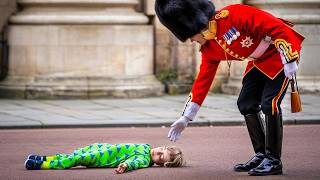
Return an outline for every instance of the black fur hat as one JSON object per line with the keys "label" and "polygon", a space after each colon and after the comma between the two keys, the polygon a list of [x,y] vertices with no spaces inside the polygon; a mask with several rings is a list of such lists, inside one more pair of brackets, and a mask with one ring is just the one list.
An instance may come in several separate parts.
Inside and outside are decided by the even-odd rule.
{"label": "black fur hat", "polygon": [[156,14],[159,18],[161,23],[169,29],[177,38],[183,42],[185,41],[207,27],[208,22],[215,13],[215,7],[210,0],[156,0],[155,7]]}

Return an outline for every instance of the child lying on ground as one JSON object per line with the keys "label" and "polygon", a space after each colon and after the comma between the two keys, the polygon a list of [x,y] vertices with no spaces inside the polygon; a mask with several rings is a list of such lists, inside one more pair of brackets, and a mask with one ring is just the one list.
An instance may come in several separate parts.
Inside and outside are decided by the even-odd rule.
{"label": "child lying on ground", "polygon": [[71,154],[57,154],[54,156],[47,156],[29,155],[25,163],[25,168],[29,170],[52,169],[67,169],[78,166],[110,168],[117,168],[115,173],[122,173],[141,168],[145,168],[153,166],[154,164],[166,167],[178,167],[183,166],[184,162],[182,151],[179,148],[171,146],[165,147],[167,146],[153,148],[148,144],[105,144],[96,143],[85,147],[77,149]]}

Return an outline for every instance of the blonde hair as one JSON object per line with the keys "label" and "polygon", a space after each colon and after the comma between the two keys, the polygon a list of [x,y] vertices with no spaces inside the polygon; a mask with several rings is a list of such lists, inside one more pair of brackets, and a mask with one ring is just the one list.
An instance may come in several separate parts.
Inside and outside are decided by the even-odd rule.
{"label": "blonde hair", "polygon": [[179,167],[184,166],[186,162],[185,162],[181,149],[174,146],[170,146],[165,148],[168,150],[169,150],[170,154],[170,161],[168,162],[166,162],[162,165],[165,167]]}

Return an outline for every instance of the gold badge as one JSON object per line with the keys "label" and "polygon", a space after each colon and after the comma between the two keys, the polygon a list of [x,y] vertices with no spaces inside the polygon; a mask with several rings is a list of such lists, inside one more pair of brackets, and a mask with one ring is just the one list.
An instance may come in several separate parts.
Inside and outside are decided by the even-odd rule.
{"label": "gold badge", "polygon": [[215,19],[225,18],[228,17],[229,13],[229,11],[227,10],[222,10],[222,11],[215,15]]}

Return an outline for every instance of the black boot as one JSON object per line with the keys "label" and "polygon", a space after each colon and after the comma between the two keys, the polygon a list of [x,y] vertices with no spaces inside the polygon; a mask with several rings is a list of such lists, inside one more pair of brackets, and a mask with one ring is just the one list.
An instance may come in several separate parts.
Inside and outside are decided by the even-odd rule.
{"label": "black boot", "polygon": [[260,165],[255,168],[250,170],[249,173],[251,175],[271,175],[282,174],[282,170],[281,153],[282,145],[283,133],[282,116],[280,115],[266,115],[266,156],[264,160],[262,161]]}
{"label": "black boot", "polygon": [[256,113],[258,114],[249,114],[245,116],[244,115],[247,127],[250,137],[254,150],[256,154],[248,161],[246,163],[238,164],[234,166],[234,171],[239,172],[245,172],[250,170],[251,169],[256,167],[261,163],[265,156],[265,137],[262,119],[260,113]]}

